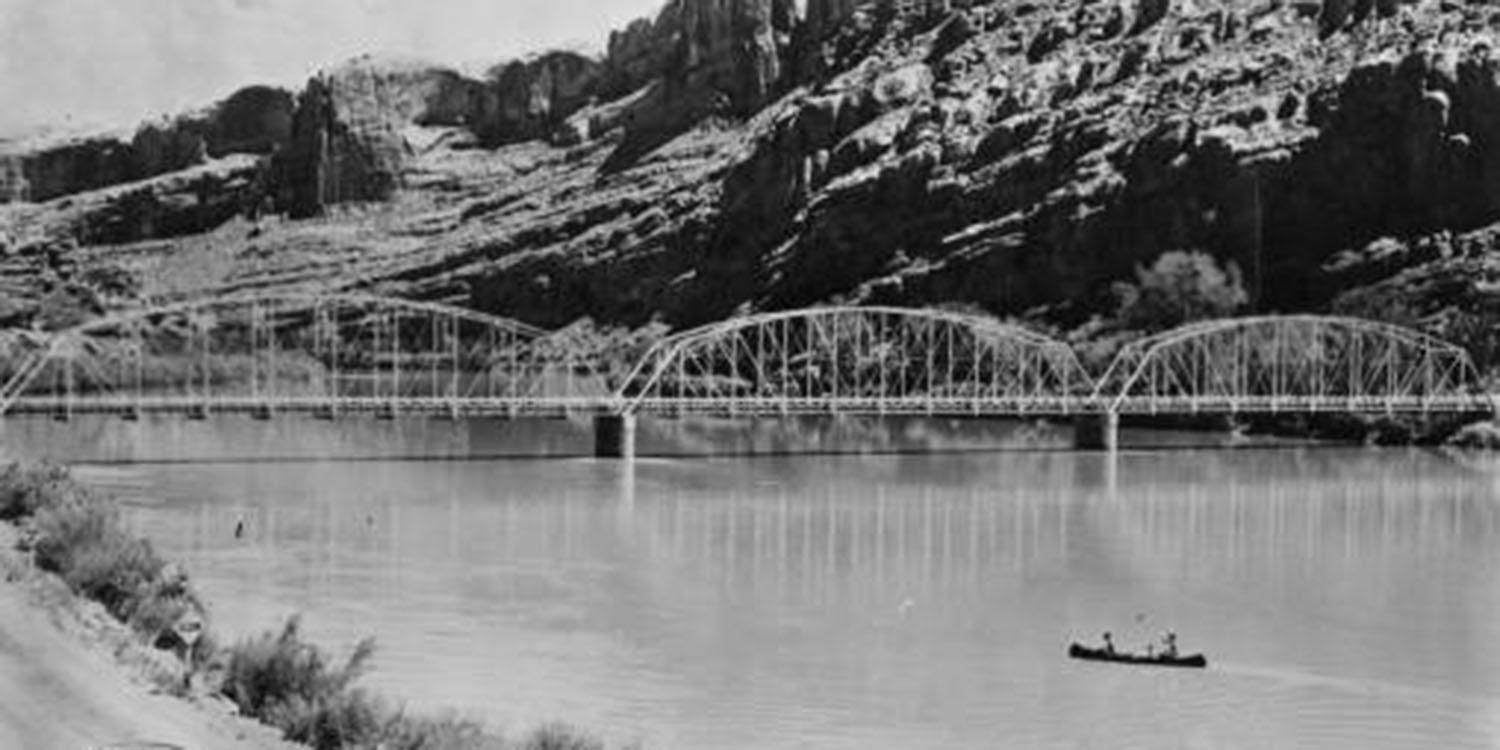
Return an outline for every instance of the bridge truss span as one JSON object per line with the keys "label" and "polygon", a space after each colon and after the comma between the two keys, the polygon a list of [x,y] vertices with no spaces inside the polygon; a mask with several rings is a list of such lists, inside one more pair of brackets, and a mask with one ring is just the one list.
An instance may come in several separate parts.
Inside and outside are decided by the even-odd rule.
{"label": "bridge truss span", "polygon": [[1120,414],[1329,412],[1370,413],[1493,412],[1493,406],[1470,356],[1463,348],[1410,329],[1362,319],[1308,315],[1224,319],[1194,323],[1131,343],[1120,352],[1098,384],[1094,398],[1103,410]]}
{"label": "bridge truss span", "polygon": [[1074,413],[1085,406],[1094,383],[1069,346],[1030,330],[987,317],[947,311],[875,307],[828,307],[755,315],[728,320],[669,337],[652,348],[626,381],[619,395],[625,413],[750,415],[835,414],[1045,415]]}
{"label": "bridge truss span", "polygon": [[129,416],[152,412],[242,412],[263,415],[274,411],[486,415],[547,415],[589,406],[608,395],[608,386],[589,363],[550,343],[545,331],[507,319],[441,305],[359,294],[308,294],[280,293],[235,296],[176,303],[107,316],[52,335],[48,346],[21,359],[0,397],[0,412],[117,413]]}

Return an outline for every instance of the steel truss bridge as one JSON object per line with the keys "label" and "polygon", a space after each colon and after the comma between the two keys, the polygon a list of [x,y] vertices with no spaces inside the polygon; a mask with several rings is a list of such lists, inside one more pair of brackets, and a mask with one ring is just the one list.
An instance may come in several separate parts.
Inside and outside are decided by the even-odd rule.
{"label": "steel truss bridge", "polygon": [[0,333],[0,414],[178,414],[245,413],[265,417],[278,413],[535,417],[573,414],[766,416],[811,414],[985,416],[1043,416],[1223,413],[1493,413],[1494,405],[1465,349],[1412,330],[1366,320],[1306,315],[1222,319],[1198,323],[1130,342],[1101,375],[1090,374],[1070,345],[1016,325],[969,313],[884,307],[825,307],[740,317],[674,335],[656,343],[631,370],[616,369],[598,349],[521,323],[448,306],[357,294],[261,294],[173,304],[116,314],[51,334],[14,330]]}

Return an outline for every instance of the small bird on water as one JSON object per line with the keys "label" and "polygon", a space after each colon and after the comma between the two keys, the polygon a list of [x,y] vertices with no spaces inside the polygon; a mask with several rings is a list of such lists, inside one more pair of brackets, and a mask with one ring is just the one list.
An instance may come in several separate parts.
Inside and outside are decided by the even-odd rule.
{"label": "small bird on water", "polygon": [[234,531],[234,537],[238,539],[242,538],[244,533],[245,523],[243,516],[237,520]]}

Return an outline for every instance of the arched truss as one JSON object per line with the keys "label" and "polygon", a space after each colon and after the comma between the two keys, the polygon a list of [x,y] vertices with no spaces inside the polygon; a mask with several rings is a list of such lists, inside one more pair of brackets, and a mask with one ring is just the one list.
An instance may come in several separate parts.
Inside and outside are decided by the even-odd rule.
{"label": "arched truss", "polygon": [[988,318],[951,312],[877,307],[829,307],[757,315],[728,320],[669,337],[652,348],[623,385],[618,397],[625,412],[638,413],[796,414],[801,413],[900,414],[1049,414],[1072,412],[1089,394],[1094,383],[1068,346],[1034,332]]}
{"label": "arched truss", "polygon": [[1105,410],[1121,413],[1409,412],[1491,410],[1491,404],[1481,388],[1477,371],[1466,350],[1416,331],[1364,319],[1297,315],[1214,320],[1194,323],[1134,342],[1121,351],[1099,382],[1094,399]]}
{"label": "arched truss", "polygon": [[610,389],[591,364],[549,344],[543,330],[501,318],[436,304],[357,294],[279,294],[247,295],[185,302],[108,316],[53,335],[49,344],[16,366],[8,390],[0,393],[0,413],[38,411],[126,413],[223,411],[261,413],[276,411],[477,414],[529,414],[562,412],[606,398]]}

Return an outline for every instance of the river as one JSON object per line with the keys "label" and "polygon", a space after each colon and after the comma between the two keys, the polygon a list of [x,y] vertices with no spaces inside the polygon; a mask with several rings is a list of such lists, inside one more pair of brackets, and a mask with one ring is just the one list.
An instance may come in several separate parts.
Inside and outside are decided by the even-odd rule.
{"label": "river", "polygon": [[[569,422],[317,421],[287,420],[6,421],[0,443],[10,455],[81,462],[76,475],[122,496],[131,525],[191,571],[220,632],[240,638],[299,612],[312,639],[346,650],[359,636],[374,635],[378,654],[365,684],[420,710],[457,711],[514,734],[556,718],[644,750],[1104,748],[1500,748],[1500,473],[1424,450],[1258,445],[1227,450],[1185,448],[1173,435],[1130,434],[1117,457],[1066,451],[1062,431],[971,422],[744,424],[643,423],[643,457],[632,464],[577,457],[589,444],[588,425]],[[1155,670],[1076,662],[1064,657],[1069,640],[1095,642],[1104,629],[1130,649],[1173,629],[1184,651],[1207,653],[1209,670]]]}

